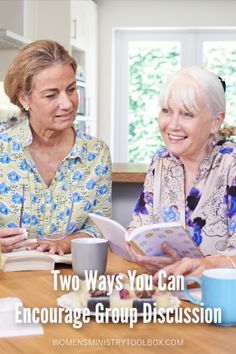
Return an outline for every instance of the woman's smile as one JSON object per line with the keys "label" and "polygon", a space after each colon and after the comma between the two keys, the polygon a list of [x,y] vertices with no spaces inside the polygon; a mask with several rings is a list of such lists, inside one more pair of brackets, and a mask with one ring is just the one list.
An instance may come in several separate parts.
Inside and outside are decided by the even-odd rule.
{"label": "woman's smile", "polygon": [[187,136],[183,135],[172,134],[168,133],[168,137],[171,142],[174,143],[180,143],[186,139],[187,139]]}

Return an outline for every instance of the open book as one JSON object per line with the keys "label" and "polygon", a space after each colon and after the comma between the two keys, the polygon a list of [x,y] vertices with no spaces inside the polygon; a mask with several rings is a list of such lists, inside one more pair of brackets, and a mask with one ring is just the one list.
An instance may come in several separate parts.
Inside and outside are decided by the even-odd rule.
{"label": "open book", "polygon": [[133,247],[142,255],[159,256],[163,256],[161,245],[166,241],[170,246],[176,250],[181,257],[194,257],[201,258],[203,255],[190,236],[181,224],[173,222],[174,223],[162,223],[142,226],[134,230],[128,234],[124,227],[117,222],[111,219],[95,214],[89,214],[89,216],[94,223],[109,242],[112,251],[118,255],[126,259],[131,260],[126,248],[126,241],[130,242]]}
{"label": "open book", "polygon": [[34,250],[25,250],[19,249],[21,250],[15,250],[9,253],[2,253],[1,258],[1,265],[0,269],[2,269],[7,272],[8,271],[14,271],[37,270],[51,270],[55,268],[55,263],[59,263],[70,264],[72,263],[71,254],[66,255],[62,256],[56,254],[52,255],[47,252],[41,252]]}

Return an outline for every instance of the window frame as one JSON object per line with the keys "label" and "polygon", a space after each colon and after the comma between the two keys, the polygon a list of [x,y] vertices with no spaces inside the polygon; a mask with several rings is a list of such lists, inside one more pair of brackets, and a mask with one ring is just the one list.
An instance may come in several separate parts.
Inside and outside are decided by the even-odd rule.
{"label": "window frame", "polygon": [[182,28],[178,27],[171,27],[167,28],[146,28],[142,29],[138,28],[116,28],[113,32],[113,49],[112,102],[112,140],[113,162],[128,162],[128,111],[129,107],[128,96],[128,45],[130,41],[180,41],[181,45],[181,67],[195,65],[202,65],[203,61],[203,43],[206,41],[236,41],[236,27],[208,27],[204,28],[186,27]]}

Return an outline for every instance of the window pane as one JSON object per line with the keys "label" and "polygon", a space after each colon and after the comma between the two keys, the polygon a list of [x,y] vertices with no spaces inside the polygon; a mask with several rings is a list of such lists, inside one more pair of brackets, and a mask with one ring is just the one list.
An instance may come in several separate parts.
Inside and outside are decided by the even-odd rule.
{"label": "window pane", "polygon": [[129,108],[128,121],[129,129],[128,162],[150,162],[153,154],[162,143],[158,128],[158,124],[157,120],[158,114],[158,100],[160,89],[167,78],[180,69],[180,63],[181,43],[176,41],[170,42],[141,41],[135,42],[129,42]]}
{"label": "window pane", "polygon": [[225,122],[229,125],[236,125],[236,107],[235,103],[236,91],[236,41],[205,41],[203,45],[203,66],[211,70],[223,79],[226,83],[226,117]]}

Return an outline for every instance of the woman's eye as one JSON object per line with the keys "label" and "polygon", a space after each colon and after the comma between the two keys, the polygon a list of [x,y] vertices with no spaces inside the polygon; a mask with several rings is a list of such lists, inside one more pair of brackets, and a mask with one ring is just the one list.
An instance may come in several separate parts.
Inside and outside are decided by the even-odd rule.
{"label": "woman's eye", "polygon": [[53,99],[57,96],[54,94],[50,94],[52,95],[47,95],[46,98],[50,100],[51,99]]}
{"label": "woman's eye", "polygon": [[67,90],[68,93],[72,93],[77,89],[74,87]]}
{"label": "woman's eye", "polygon": [[193,118],[194,117],[193,113],[189,112],[184,112],[183,115],[184,117],[189,118]]}
{"label": "woman's eye", "polygon": [[162,113],[167,114],[169,111],[167,108],[162,108]]}

